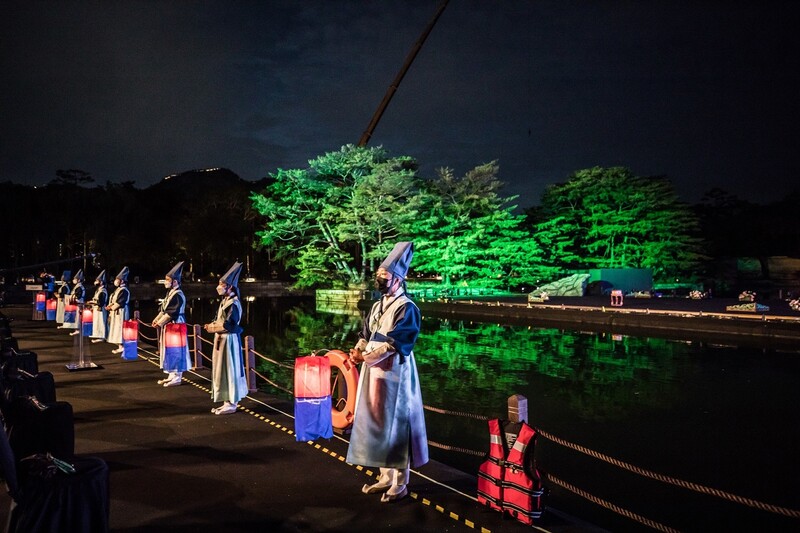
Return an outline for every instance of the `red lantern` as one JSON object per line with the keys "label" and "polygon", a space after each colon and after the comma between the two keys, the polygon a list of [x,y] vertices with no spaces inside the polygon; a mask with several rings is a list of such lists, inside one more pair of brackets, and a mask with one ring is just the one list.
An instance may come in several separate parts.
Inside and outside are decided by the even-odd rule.
{"label": "red lantern", "polygon": [[77,324],[77,305],[69,303],[65,303],[64,310],[64,324]]}
{"label": "red lantern", "polygon": [[123,324],[122,337],[124,341],[138,341],[138,322],[135,320],[126,320]]}
{"label": "red lantern", "polygon": [[294,407],[296,440],[301,441],[313,440],[320,437],[331,438],[333,434],[332,418],[330,372],[330,360],[326,357],[307,356],[295,358],[294,387],[295,403]]}
{"label": "red lantern", "polygon": [[138,341],[138,321],[134,320],[125,320],[123,323],[122,333],[123,343],[123,353],[121,357],[126,360],[138,360],[138,351],[137,347]]}
{"label": "red lantern", "polygon": [[182,348],[187,346],[187,328],[185,323],[170,323],[166,325],[165,336],[165,344],[166,348]]}
{"label": "red lantern", "polygon": [[46,311],[46,293],[41,291],[36,294],[35,301],[35,310],[41,312]]}
{"label": "red lantern", "polygon": [[294,394],[296,398],[321,398],[331,395],[330,372],[330,362],[327,357],[323,357],[308,356],[306,357],[299,357],[295,360],[294,383]]}
{"label": "red lantern", "polygon": [[56,317],[57,305],[57,299],[53,298],[46,301],[46,319],[50,321],[54,321]]}
{"label": "red lantern", "polygon": [[93,310],[87,307],[83,309],[82,314],[82,336],[91,336],[93,331]]}
{"label": "red lantern", "polygon": [[185,323],[170,323],[165,326],[164,334],[163,361],[163,369],[170,371],[183,371],[188,370],[189,360],[189,355],[187,343],[187,327]]}

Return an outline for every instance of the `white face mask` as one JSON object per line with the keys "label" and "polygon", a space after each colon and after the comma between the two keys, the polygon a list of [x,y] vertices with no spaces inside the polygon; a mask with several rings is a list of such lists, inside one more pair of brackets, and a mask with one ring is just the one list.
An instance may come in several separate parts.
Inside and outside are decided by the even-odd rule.
{"label": "white face mask", "polygon": [[172,282],[167,280],[165,280],[163,284],[166,289],[170,289],[172,286]]}
{"label": "white face mask", "polygon": [[227,291],[226,287],[219,285],[216,288],[217,293],[221,296],[224,295]]}
{"label": "white face mask", "polygon": [[114,281],[114,285],[117,287],[119,287],[121,283],[122,282],[118,279],[115,279]]}

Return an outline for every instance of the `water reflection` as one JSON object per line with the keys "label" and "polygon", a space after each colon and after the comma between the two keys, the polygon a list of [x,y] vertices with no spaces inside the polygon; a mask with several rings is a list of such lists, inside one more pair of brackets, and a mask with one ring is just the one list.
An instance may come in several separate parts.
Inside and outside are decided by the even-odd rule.
{"label": "water reflection", "polygon": [[[592,420],[628,416],[628,410],[657,405],[664,407],[664,402],[675,396],[673,388],[690,347],[683,343],[658,339],[623,337],[549,329],[518,327],[425,318],[415,352],[420,370],[423,374],[422,385],[426,404],[453,410],[467,411],[488,415],[503,415],[507,399],[512,394],[522,394],[533,399],[542,395],[555,395],[564,400],[578,416]],[[322,349],[347,349],[355,343],[362,323],[359,315],[319,313],[308,300],[283,301],[271,299],[268,310],[252,310],[248,301],[246,331],[255,337],[257,351],[278,360],[290,362],[296,357]],[[291,372],[264,363],[260,369],[279,384],[291,385]],[[644,388],[635,386],[643,378],[656,382],[657,386]]]}
{"label": "water reflection", "polygon": [[[504,416],[507,399],[511,394],[522,394],[530,399],[532,415],[547,417],[548,410],[539,407],[557,399],[562,414],[568,411],[572,420],[610,421],[629,418],[639,412],[655,408],[666,409],[680,397],[679,387],[694,370],[694,355],[710,348],[677,341],[520,326],[508,326],[456,320],[425,318],[415,352],[422,377],[423,397],[427,405],[491,416]],[[319,312],[310,298],[281,298],[249,299],[244,302],[244,333],[255,337],[255,350],[273,359],[290,363],[298,356],[324,349],[347,349],[355,343],[361,326],[361,316],[356,312],[338,314]],[[211,320],[219,302],[215,298],[190,299],[187,310],[187,322],[203,323]],[[285,388],[292,388],[291,371],[260,361],[258,370]],[[142,302],[140,308],[143,319],[149,319],[148,309],[155,304]]]}

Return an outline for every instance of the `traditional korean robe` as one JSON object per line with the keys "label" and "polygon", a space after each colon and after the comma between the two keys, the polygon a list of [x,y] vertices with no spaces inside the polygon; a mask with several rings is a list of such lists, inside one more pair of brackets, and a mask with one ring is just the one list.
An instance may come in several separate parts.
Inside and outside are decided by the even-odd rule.
{"label": "traditional korean robe", "polygon": [[109,306],[108,333],[107,342],[115,344],[123,344],[122,332],[124,321],[129,319],[129,306],[130,292],[127,286],[119,285],[112,294],[109,300]]}
{"label": "traditional korean robe", "polygon": [[420,467],[428,461],[427,439],[419,377],[412,350],[420,329],[420,313],[418,307],[404,294],[397,296],[385,296],[373,305],[356,346],[364,351],[365,360],[361,367],[352,432],[347,457],[348,462],[359,465],[390,468]]}
{"label": "traditional korean robe", "polygon": [[[83,304],[85,300],[85,289],[80,281],[73,287],[71,295],[69,297],[69,301],[73,304]],[[73,329],[78,329],[80,317],[81,309],[78,309],[75,314],[75,320],[72,322],[64,322],[64,326]]]}
{"label": "traditional korean robe", "polygon": [[105,308],[107,304],[108,296],[105,286],[102,285],[97,288],[91,301],[93,313],[93,325],[91,338],[105,339],[107,332],[108,311]]}
{"label": "traditional korean robe", "polygon": [[212,360],[212,398],[213,402],[227,401],[235,404],[248,394],[248,389],[243,357],[240,333],[242,329],[239,324],[242,313],[242,308],[238,297],[227,297],[220,303],[213,327],[215,332]]}
{"label": "traditional korean robe", "polygon": [[65,305],[70,294],[70,289],[67,281],[62,282],[55,294],[57,299],[56,316],[56,322],[63,325],[64,321]]}
{"label": "traditional korean robe", "polygon": [[183,341],[183,353],[170,364],[165,361],[166,339],[166,330],[165,326],[170,323],[185,323],[185,313],[186,299],[180,288],[174,289],[169,290],[160,307],[160,311],[154,321],[160,326],[159,345],[160,367],[166,372],[181,372],[187,370],[192,367],[188,345],[188,334]]}

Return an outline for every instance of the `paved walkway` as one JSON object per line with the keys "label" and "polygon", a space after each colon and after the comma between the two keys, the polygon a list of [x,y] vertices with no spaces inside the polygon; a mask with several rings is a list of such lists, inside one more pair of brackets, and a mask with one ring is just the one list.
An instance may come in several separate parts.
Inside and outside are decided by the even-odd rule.
{"label": "paved walkway", "polygon": [[[296,442],[292,432],[291,404],[259,392],[242,401],[240,412],[223,417],[210,414],[209,370],[187,373],[181,387],[163,388],[155,383],[162,375],[151,360],[125,361],[110,352],[113,345],[88,345],[93,361],[103,368],[69,373],[66,367],[73,355],[75,337],[55,328],[55,323],[30,321],[30,307],[3,308],[5,315],[15,318],[11,328],[22,349],[38,352],[40,370],[54,373],[58,400],[72,403],[75,414],[76,454],[102,457],[110,466],[110,520],[112,531],[232,532],[257,531],[303,532],[415,531],[448,532],[468,531],[501,532],[532,531],[528,527],[483,508],[474,501],[476,478],[433,462],[412,475],[411,497],[391,504],[381,504],[378,496],[360,494],[360,487],[376,478],[376,472],[345,463],[347,443],[339,437],[314,444]],[[547,514],[537,530],[563,532],[593,530],[556,513]],[[10,497],[0,494],[0,520],[5,523]]]}

